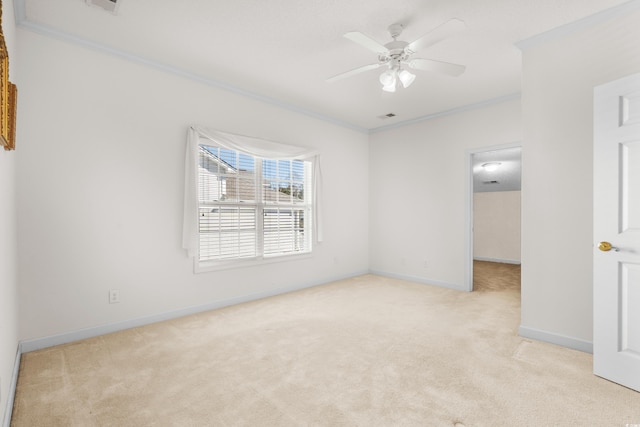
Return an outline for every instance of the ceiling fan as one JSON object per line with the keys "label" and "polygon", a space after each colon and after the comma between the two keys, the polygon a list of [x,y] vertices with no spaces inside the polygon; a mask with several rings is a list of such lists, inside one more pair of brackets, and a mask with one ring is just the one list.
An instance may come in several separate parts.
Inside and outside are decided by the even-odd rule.
{"label": "ceiling fan", "polygon": [[411,43],[397,40],[403,29],[403,24],[393,24],[388,27],[388,31],[393,40],[383,45],[361,32],[347,32],[344,37],[372,51],[378,55],[378,62],[353,69],[328,78],[326,82],[332,82],[384,66],[388,67],[380,76],[380,81],[383,86],[383,91],[394,92],[400,83],[406,89],[415,79],[415,75],[409,72],[407,68],[418,70],[432,71],[452,76],[458,76],[464,72],[466,67],[462,65],[428,59],[411,57],[418,51],[433,45],[465,29],[465,23],[458,19],[452,19],[442,24]]}

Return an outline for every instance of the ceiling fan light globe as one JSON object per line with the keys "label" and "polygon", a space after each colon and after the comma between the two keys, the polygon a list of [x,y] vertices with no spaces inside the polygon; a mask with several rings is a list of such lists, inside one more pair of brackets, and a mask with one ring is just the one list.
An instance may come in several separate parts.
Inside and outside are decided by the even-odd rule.
{"label": "ceiling fan light globe", "polygon": [[392,93],[396,91],[396,81],[394,80],[391,84],[387,85],[383,85],[383,91],[390,92]]}
{"label": "ceiling fan light globe", "polygon": [[408,88],[413,82],[414,81],[416,76],[406,70],[401,70],[398,74],[398,78],[399,78],[404,88]]}
{"label": "ceiling fan light globe", "polygon": [[379,78],[380,82],[383,86],[395,85],[396,79],[395,73],[391,70],[387,70],[381,74]]}

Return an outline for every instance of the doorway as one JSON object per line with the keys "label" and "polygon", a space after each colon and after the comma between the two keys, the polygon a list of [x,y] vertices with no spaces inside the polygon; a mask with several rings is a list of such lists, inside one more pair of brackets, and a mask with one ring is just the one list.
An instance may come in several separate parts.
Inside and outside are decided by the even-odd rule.
{"label": "doorway", "polygon": [[509,144],[476,150],[468,152],[468,190],[467,215],[469,228],[467,245],[468,271],[466,276],[468,290],[473,291],[478,285],[484,290],[502,286],[519,288],[520,265],[521,257],[520,251],[521,217],[521,153],[522,149],[520,144]]}

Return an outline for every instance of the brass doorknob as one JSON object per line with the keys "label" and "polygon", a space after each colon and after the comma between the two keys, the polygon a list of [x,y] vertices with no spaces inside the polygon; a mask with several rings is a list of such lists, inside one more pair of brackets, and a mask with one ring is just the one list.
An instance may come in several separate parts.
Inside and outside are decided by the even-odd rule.
{"label": "brass doorknob", "polygon": [[619,248],[612,246],[611,243],[604,241],[599,243],[598,248],[599,250],[607,252],[611,250],[613,250],[617,252],[619,251]]}

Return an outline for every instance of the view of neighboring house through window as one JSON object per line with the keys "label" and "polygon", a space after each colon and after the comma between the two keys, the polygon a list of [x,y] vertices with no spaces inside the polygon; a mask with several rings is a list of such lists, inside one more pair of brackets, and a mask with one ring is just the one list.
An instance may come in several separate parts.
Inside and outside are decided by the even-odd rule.
{"label": "view of neighboring house through window", "polygon": [[311,226],[312,210],[311,195],[312,165],[310,161],[262,159],[224,148],[200,144],[198,148],[199,247],[199,261],[263,258],[311,252]]}

